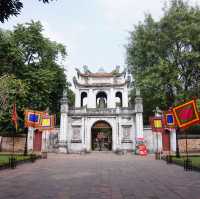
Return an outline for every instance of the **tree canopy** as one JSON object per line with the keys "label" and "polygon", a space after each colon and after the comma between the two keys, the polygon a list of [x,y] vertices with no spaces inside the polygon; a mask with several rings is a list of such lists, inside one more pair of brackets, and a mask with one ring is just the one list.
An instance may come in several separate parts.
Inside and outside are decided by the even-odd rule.
{"label": "tree canopy", "polygon": [[[7,20],[8,20],[10,16],[16,16],[20,14],[22,7],[23,9],[23,4],[21,0],[0,0],[0,22],[4,23],[6,19]],[[42,1],[44,3],[48,3],[54,0],[36,0],[38,1]]]}
{"label": "tree canopy", "polygon": [[22,80],[18,79],[13,75],[3,75],[0,79],[0,122],[0,129],[3,130],[7,131],[12,129],[11,120],[11,113],[13,104],[16,99],[20,100],[21,102],[18,106],[19,109],[21,109],[24,107],[21,107],[22,99],[25,98],[25,97],[27,93],[27,86]]}
{"label": "tree canopy", "polygon": [[147,122],[148,116],[152,114],[152,110],[157,106],[163,109],[167,109],[182,100],[186,100],[192,97],[199,97],[200,93],[200,32],[200,11],[199,7],[193,7],[183,0],[172,0],[169,5],[164,7],[164,14],[159,21],[155,21],[150,14],[146,15],[144,21],[135,26],[134,30],[130,33],[130,37],[127,48],[127,61],[128,65],[131,70],[134,80],[134,86],[140,88],[144,99],[145,121]]}
{"label": "tree canopy", "polygon": [[64,89],[68,89],[69,98],[69,102],[72,106],[74,100],[73,93],[68,86],[71,85],[67,82],[61,60],[65,59],[67,54],[64,45],[51,41],[42,35],[42,26],[40,22],[31,21],[30,23],[23,24],[19,24],[11,31],[0,30],[0,77],[1,75],[0,84],[0,101],[4,104],[6,100],[6,109],[1,116],[0,129],[9,128],[9,124],[11,109],[14,97],[16,97],[17,107],[21,121],[21,125],[23,128],[23,112],[26,108],[44,111],[44,110],[49,109],[50,113],[56,113],[59,117],[60,105],[60,101]]}

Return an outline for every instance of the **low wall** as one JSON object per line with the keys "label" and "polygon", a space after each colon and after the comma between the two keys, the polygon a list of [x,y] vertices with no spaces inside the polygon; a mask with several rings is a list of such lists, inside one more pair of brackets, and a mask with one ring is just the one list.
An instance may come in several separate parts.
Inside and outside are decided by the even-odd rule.
{"label": "low wall", "polygon": [[153,152],[154,150],[154,149],[153,134],[151,128],[144,128],[144,140],[148,150],[150,151],[148,152]]}
{"label": "low wall", "polygon": [[[11,137],[1,137],[0,148],[0,152],[12,152],[13,150],[13,138]],[[25,147],[25,142],[26,138],[24,137],[15,137],[14,140],[14,151],[17,152],[23,152]]]}
{"label": "low wall", "polygon": [[[188,152],[200,152],[200,139],[187,139],[187,142]],[[186,139],[179,139],[179,148],[180,152],[186,152]]]}
{"label": "low wall", "polygon": [[155,134],[157,133],[152,132],[151,128],[145,127],[144,130],[144,141],[146,145],[149,152],[149,153],[153,153],[158,150],[158,151],[162,151],[162,135],[161,133]]}

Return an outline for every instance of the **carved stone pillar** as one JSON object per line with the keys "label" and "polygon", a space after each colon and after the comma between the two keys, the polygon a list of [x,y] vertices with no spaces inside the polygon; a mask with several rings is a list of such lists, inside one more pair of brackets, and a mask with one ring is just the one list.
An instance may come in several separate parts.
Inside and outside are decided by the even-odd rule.
{"label": "carved stone pillar", "polygon": [[68,153],[67,137],[68,129],[68,111],[67,94],[65,93],[64,92],[63,97],[61,101],[61,114],[60,125],[59,142],[59,152],[64,153]]}
{"label": "carved stone pillar", "polygon": [[140,96],[139,90],[136,94],[135,103],[136,120],[136,139],[138,138],[142,138],[144,137],[143,132],[143,100]]}

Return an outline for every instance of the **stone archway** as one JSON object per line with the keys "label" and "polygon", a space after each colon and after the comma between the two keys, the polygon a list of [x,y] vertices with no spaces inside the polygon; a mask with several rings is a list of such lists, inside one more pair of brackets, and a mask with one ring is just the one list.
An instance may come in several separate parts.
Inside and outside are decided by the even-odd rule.
{"label": "stone archway", "polygon": [[108,122],[100,120],[94,123],[91,129],[91,147],[93,151],[111,151],[112,149],[112,128],[110,124]]}

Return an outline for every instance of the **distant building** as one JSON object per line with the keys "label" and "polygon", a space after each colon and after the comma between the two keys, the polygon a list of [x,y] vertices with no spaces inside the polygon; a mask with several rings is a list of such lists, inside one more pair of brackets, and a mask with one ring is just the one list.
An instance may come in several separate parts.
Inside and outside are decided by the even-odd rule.
{"label": "distant building", "polygon": [[75,93],[75,108],[68,108],[66,93],[63,97],[61,107],[61,118],[59,138],[59,151],[64,153],[71,152],[89,151],[96,150],[110,150],[114,151],[119,150],[134,150],[135,144],[137,138],[143,138],[143,111],[142,98],[138,95],[135,99],[135,103],[134,107],[128,107],[128,87],[129,83],[127,75],[125,71],[121,73],[117,67],[115,71],[108,73],[102,69],[95,73],[90,72],[87,68],[83,73],[77,69],[77,77],[74,77]]}
{"label": "distant building", "polygon": [[170,148],[173,153],[176,149],[176,134],[174,129],[166,129],[161,133],[152,132],[150,127],[143,128],[143,101],[140,95],[140,91],[136,90],[136,96],[134,100],[131,104],[135,104],[129,107],[128,92],[129,94],[130,76],[124,71],[119,73],[119,67],[110,73],[106,72],[101,68],[97,73],[90,72],[87,66],[84,66],[84,72],[82,72],[77,69],[77,74],[74,78],[75,94],[75,107],[69,107],[68,104],[67,93],[64,93],[61,103],[61,113],[60,128],[54,129],[50,131],[41,131],[30,127],[28,134],[28,151],[43,151],[67,153],[78,153],[84,151],[135,151],[136,147],[136,142],[139,140],[143,140],[147,147],[149,153],[160,151],[168,153]]}

